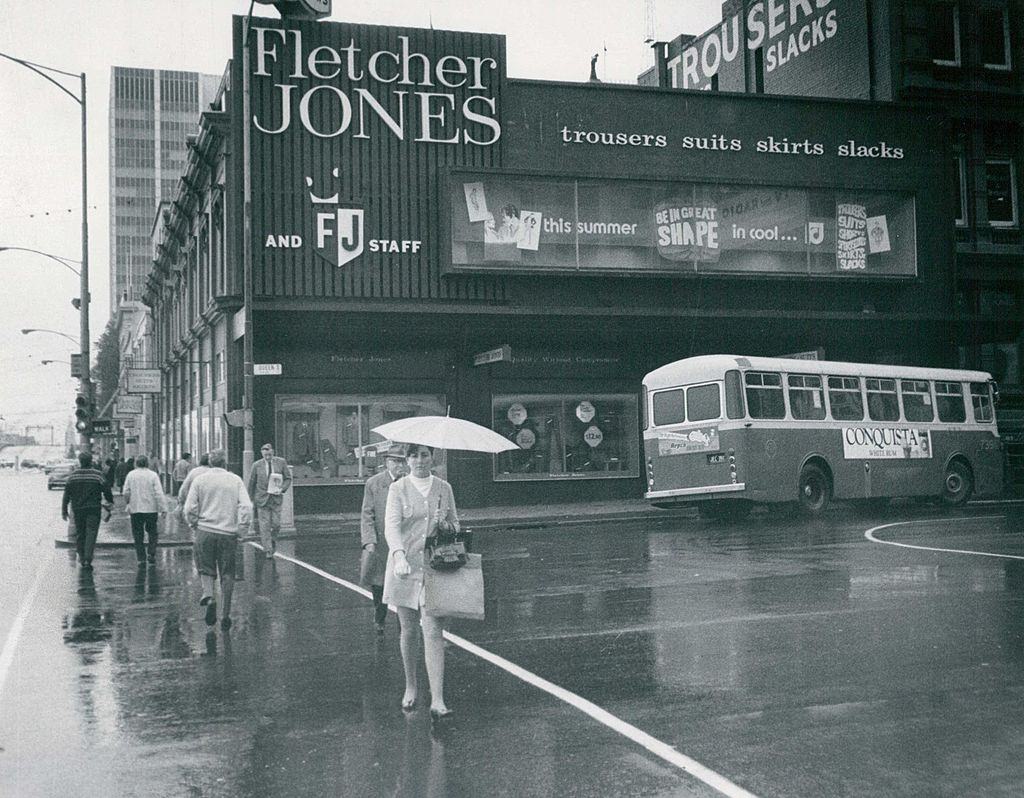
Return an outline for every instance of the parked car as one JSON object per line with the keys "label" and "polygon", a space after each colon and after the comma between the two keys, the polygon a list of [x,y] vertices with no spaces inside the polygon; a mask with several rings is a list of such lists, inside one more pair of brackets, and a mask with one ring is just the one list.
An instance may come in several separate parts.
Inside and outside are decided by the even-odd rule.
{"label": "parked car", "polygon": [[57,488],[62,488],[66,486],[69,476],[74,470],[74,466],[67,465],[63,465],[54,468],[49,475],[47,481],[48,491]]}
{"label": "parked car", "polygon": [[43,467],[44,473],[49,474],[56,468],[65,467],[69,467],[73,468],[77,465],[77,461],[72,459],[61,459],[47,462]]}

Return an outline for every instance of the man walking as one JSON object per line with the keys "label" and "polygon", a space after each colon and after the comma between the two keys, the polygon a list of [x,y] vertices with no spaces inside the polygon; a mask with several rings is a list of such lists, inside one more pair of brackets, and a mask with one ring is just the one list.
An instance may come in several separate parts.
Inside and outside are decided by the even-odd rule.
{"label": "man walking", "polygon": [[188,452],[184,452],[179,460],[176,462],[172,471],[172,495],[177,496],[181,486],[190,471],[193,467],[191,460],[193,456]]}
{"label": "man walking", "polygon": [[112,506],[113,502],[112,492],[105,482],[100,470],[92,467],[92,454],[82,451],[78,456],[80,467],[72,472],[65,487],[62,502],[62,519],[68,521],[68,511],[69,505],[74,513],[76,532],[76,547],[82,568],[91,569],[94,549],[100,522],[103,499]]}
{"label": "man walking", "polygon": [[256,507],[261,541],[267,559],[273,558],[276,548],[276,538],[280,529],[283,495],[290,487],[292,478],[289,466],[284,458],[274,456],[273,444],[265,443],[261,448],[261,459],[253,464],[248,482],[248,492]]}
{"label": "man walking", "polygon": [[195,558],[202,585],[200,605],[205,607],[205,621],[208,626],[214,626],[217,616],[217,606],[215,596],[215,581],[219,574],[222,604],[222,629],[228,630],[232,623],[230,615],[235,572],[235,560],[238,538],[247,532],[251,520],[252,506],[246,487],[240,477],[225,470],[226,459],[222,449],[209,454],[210,469],[194,480],[189,489],[184,510],[187,523],[192,530],[195,543]]}
{"label": "man walking", "polygon": [[210,470],[209,461],[209,454],[202,454],[199,460],[199,464],[190,470],[180,487],[177,498],[179,507],[183,513],[183,510],[191,485],[198,476]]}
{"label": "man walking", "polygon": [[385,458],[386,469],[368,479],[365,485],[361,514],[361,536],[362,550],[360,570],[360,582],[371,589],[374,607],[374,624],[377,635],[383,635],[388,608],[382,599],[385,570],[389,552],[384,535],[384,527],[388,493],[392,483],[403,475],[405,468],[405,447],[393,444],[387,451]]}
{"label": "man walking", "polygon": [[[167,512],[167,503],[158,475],[149,468],[148,458],[143,454],[134,459],[134,468],[126,476],[122,490],[126,503],[126,508],[130,515],[132,532],[138,565],[155,564],[158,538],[158,516]],[[144,538],[148,532],[148,550],[144,543]]]}

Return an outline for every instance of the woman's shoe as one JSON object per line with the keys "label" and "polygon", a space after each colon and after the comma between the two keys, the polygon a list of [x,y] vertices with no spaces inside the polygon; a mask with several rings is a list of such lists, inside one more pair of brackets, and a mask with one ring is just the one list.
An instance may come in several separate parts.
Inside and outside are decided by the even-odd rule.
{"label": "woman's shoe", "polygon": [[454,715],[453,710],[449,709],[442,710],[431,709],[430,711],[431,721],[436,722],[445,721],[451,719]]}
{"label": "woman's shoe", "polygon": [[414,710],[416,703],[416,697],[409,699],[403,699],[401,705],[401,709],[406,712]]}

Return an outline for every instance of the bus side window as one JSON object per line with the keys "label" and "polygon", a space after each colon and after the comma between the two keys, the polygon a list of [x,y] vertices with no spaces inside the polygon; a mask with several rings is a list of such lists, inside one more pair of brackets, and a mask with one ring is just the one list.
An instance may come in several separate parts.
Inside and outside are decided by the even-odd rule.
{"label": "bus side window", "polygon": [[990,422],[994,420],[994,410],[992,400],[988,383],[983,383],[971,382],[970,387],[975,422]]}
{"label": "bus side window", "polygon": [[725,379],[726,414],[729,419],[734,419],[743,418],[745,415],[742,384],[739,370],[730,370],[726,372]]}
{"label": "bus side window", "polygon": [[684,392],[682,388],[656,392],[653,396],[653,406],[654,426],[683,423],[685,418]]}
{"label": "bus side window", "polygon": [[898,421],[900,417],[895,380],[889,379],[866,378],[865,382],[868,404],[868,410],[870,419],[878,421]]}
{"label": "bus side window", "polygon": [[780,373],[766,372],[747,372],[745,376],[746,388],[746,400],[751,418],[785,418],[785,407]]}
{"label": "bus side window", "polygon": [[929,385],[928,381],[920,380],[905,380],[900,383],[902,395],[904,419],[909,422],[931,422],[934,418],[934,413]]}
{"label": "bus side window", "polygon": [[791,413],[794,419],[805,420],[821,420],[825,418],[825,407],[822,392],[822,382],[821,377],[813,375],[789,375],[787,379],[789,388],[789,398]]}
{"label": "bus side window", "polygon": [[948,423],[962,423],[966,421],[966,411],[961,384],[954,382],[935,381],[936,402],[939,420]]}
{"label": "bus side window", "polygon": [[863,420],[864,416],[863,403],[860,387],[860,380],[856,377],[828,377],[828,396],[831,413],[833,420],[848,421]]}

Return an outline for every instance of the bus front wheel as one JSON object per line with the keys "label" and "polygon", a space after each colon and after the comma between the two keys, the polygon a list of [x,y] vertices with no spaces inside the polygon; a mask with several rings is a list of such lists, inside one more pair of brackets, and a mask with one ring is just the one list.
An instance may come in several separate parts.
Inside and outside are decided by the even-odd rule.
{"label": "bus front wheel", "polygon": [[809,464],[804,466],[800,474],[798,492],[798,501],[801,509],[805,514],[814,516],[822,514],[828,506],[831,499],[832,487],[829,477],[819,466]]}
{"label": "bus front wheel", "polygon": [[964,505],[969,499],[973,491],[973,476],[969,467],[963,461],[955,460],[947,466],[941,497],[943,504],[950,507],[958,507]]}

